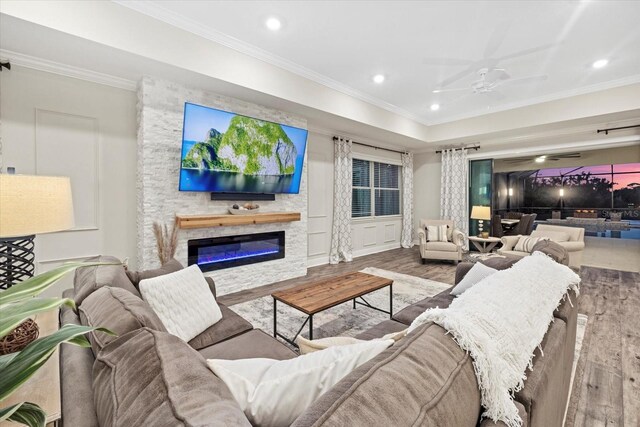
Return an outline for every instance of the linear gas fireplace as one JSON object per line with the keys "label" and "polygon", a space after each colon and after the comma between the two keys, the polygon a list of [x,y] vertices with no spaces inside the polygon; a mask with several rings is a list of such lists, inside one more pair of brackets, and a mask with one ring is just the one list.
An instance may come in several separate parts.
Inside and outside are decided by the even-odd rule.
{"label": "linear gas fireplace", "polygon": [[202,271],[210,271],[285,258],[285,231],[272,232],[220,237],[215,238],[195,239],[188,241],[188,265],[198,264]]}

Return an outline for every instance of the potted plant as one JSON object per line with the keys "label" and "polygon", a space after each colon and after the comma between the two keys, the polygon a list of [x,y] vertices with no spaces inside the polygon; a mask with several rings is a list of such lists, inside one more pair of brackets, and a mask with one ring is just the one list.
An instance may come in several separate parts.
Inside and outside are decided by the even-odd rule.
{"label": "potted plant", "polygon": [[[0,356],[0,421],[8,420],[36,427],[45,426],[46,415],[40,407],[30,402],[22,402],[3,408],[2,402],[32,376],[51,356],[59,344],[67,343],[89,348],[90,344],[84,335],[92,330],[99,330],[106,333],[114,334],[107,329],[67,324],[52,334],[35,340],[20,351]],[[0,339],[9,334],[19,325],[32,316],[66,305],[75,309],[74,300],[67,298],[34,298],[52,285],[69,272],[79,267],[97,265],[93,263],[68,263],[59,267],[23,281],[0,293]]]}

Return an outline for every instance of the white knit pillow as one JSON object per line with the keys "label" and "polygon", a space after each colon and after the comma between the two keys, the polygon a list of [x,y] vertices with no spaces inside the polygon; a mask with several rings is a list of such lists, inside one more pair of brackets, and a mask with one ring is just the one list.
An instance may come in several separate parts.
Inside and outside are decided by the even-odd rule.
{"label": "white knit pillow", "polygon": [[514,248],[515,251],[525,252],[530,253],[535,245],[537,243],[542,240],[549,240],[549,237],[541,237],[521,236],[516,244]]}
{"label": "white knit pillow", "polygon": [[374,340],[355,344],[333,347],[281,361],[261,358],[230,360],[207,359],[208,366],[227,386],[252,425],[267,427],[287,426],[294,422],[314,401],[359,366],[372,359],[394,343],[393,340]]}
{"label": "white knit pillow", "polygon": [[201,271],[196,264],[176,272],[140,281],[139,287],[141,295],[159,317],[168,332],[188,342],[208,328],[222,319],[222,313]]}
{"label": "white knit pillow", "polygon": [[448,242],[447,229],[447,225],[439,225],[435,226],[427,225],[427,241],[432,242]]}

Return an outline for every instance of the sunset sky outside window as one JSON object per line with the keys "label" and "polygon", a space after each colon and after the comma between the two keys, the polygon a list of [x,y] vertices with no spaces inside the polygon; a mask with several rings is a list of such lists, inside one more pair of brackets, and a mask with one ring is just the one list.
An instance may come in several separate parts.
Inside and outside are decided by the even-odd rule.
{"label": "sunset sky outside window", "polygon": [[[611,181],[611,164],[580,167],[553,168],[541,169],[537,172],[537,177],[549,177],[565,175],[579,175],[583,173],[590,173],[593,175],[598,175]],[[635,183],[640,184],[640,163],[629,163],[625,164],[617,164],[613,165],[613,172],[614,190],[624,188],[631,184]]]}

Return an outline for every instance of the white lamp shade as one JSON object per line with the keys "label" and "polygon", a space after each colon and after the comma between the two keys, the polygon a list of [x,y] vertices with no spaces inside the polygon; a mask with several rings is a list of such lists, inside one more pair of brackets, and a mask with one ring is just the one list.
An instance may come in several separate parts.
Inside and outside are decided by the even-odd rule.
{"label": "white lamp shade", "polygon": [[472,208],[471,215],[471,219],[484,220],[490,220],[491,218],[490,207],[488,206],[473,206]]}
{"label": "white lamp shade", "polygon": [[59,177],[0,174],[0,237],[17,237],[66,230],[74,227],[74,218],[70,179],[66,177]]}

